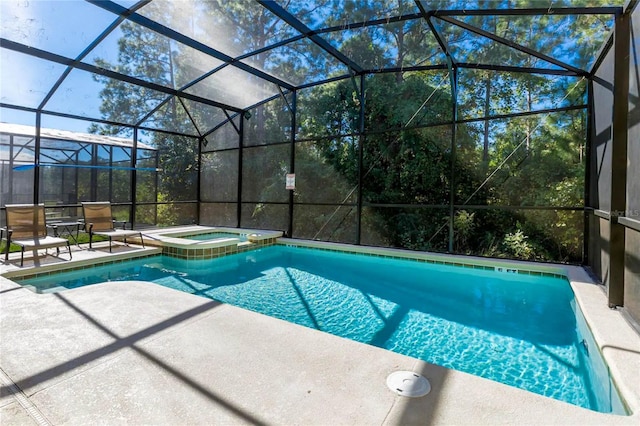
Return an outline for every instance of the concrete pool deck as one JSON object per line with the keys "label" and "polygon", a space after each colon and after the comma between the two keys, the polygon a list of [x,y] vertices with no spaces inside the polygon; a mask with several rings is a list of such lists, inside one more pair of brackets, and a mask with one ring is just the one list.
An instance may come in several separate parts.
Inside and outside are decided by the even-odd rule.
{"label": "concrete pool deck", "polygon": [[[640,423],[640,338],[616,310],[608,310],[602,288],[587,282],[588,275],[579,268],[570,268],[574,290],[595,336],[634,415],[617,416],[598,413],[498,383],[255,313],[148,283],[135,281],[106,283],[50,294],[36,294],[0,276],[0,425],[89,424],[371,424],[587,424],[636,425]],[[429,378],[433,391],[423,398],[400,397],[386,387],[386,376],[397,370],[411,370]],[[109,255],[105,250],[75,250],[74,261]],[[139,248],[118,247],[114,255]],[[3,263],[2,272],[17,268]],[[47,263],[60,261],[49,256]]]}

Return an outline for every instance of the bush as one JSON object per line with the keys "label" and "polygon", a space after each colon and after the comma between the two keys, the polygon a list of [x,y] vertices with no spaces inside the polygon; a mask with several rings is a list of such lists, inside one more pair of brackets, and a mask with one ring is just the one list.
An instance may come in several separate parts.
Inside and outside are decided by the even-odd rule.
{"label": "bush", "polygon": [[524,234],[522,230],[518,230],[514,233],[506,234],[503,241],[503,249],[505,253],[519,259],[530,260],[535,259],[535,252],[533,246],[528,241],[528,237]]}

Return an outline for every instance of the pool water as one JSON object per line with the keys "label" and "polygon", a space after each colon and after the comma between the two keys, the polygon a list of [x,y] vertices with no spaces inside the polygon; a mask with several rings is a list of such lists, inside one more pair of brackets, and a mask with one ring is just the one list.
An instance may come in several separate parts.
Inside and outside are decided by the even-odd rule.
{"label": "pool water", "polygon": [[208,233],[198,234],[181,237],[192,240],[203,241],[216,239],[223,238],[238,238],[242,242],[247,241],[247,234],[234,233],[228,232],[212,232]]}
{"label": "pool water", "polygon": [[610,380],[597,380],[583,336],[578,332],[577,314],[573,294],[566,279],[499,272],[394,259],[281,246],[275,246],[216,259],[191,261],[161,256],[50,276],[22,281],[42,293],[114,280],[142,280],[227,303],[295,323],[507,384],[597,411],[625,413]]}

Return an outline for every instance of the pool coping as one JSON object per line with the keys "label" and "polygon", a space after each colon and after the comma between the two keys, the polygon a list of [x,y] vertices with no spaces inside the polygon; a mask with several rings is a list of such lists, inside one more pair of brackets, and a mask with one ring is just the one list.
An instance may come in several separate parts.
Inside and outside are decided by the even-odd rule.
{"label": "pool coping", "polygon": [[[36,278],[62,272],[68,272],[117,263],[122,263],[128,261],[161,255],[163,251],[159,248],[151,247],[142,248],[131,251],[118,253],[111,253],[97,257],[86,257],[79,259],[74,259],[63,262],[46,264],[35,267],[22,268],[9,270],[5,272],[0,273],[0,276],[10,279],[25,279]],[[94,243],[95,247],[101,244]]]}
{"label": "pool coping", "polygon": [[[215,258],[236,253],[255,249],[275,244],[276,240],[284,234],[279,231],[275,231],[239,228],[220,227],[196,225],[189,225],[169,228],[161,228],[143,231],[145,242],[149,245],[162,248],[163,254],[174,257],[190,260],[198,260]],[[181,237],[214,232],[247,234],[248,240],[243,242],[239,238],[225,237],[208,240],[195,240]]]}
{"label": "pool coping", "polygon": [[237,228],[195,225],[185,226],[166,228],[159,228],[142,232],[145,237],[150,239],[155,242],[164,242],[176,244],[182,247],[200,246],[201,247],[218,247],[234,241],[240,242],[239,238],[228,237],[219,238],[211,240],[190,240],[182,237],[200,234],[216,232],[238,234],[247,234],[248,242],[257,242],[281,237],[284,234],[280,231],[263,230],[244,228]]}

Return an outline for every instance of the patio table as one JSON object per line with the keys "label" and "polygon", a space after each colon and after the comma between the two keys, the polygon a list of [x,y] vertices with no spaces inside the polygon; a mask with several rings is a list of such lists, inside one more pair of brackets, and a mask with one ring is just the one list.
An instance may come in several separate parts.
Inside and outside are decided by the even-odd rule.
{"label": "patio table", "polygon": [[65,222],[55,222],[48,225],[47,226],[53,229],[54,235],[56,237],[61,237],[68,236],[74,241],[76,245],[79,245],[78,241],[79,233],[80,229],[84,229],[84,222],[78,221],[69,221]]}

